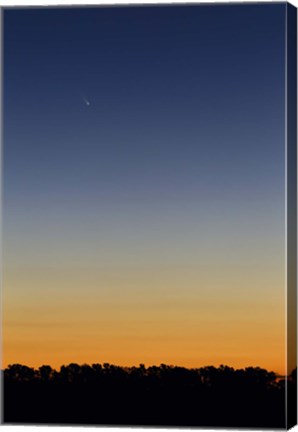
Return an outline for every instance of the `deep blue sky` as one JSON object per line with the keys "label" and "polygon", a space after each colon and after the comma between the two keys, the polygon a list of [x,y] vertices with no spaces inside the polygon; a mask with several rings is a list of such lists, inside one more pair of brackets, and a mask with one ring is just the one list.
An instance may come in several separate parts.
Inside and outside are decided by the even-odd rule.
{"label": "deep blue sky", "polygon": [[[282,174],[277,166],[284,149],[279,145],[284,136],[283,114],[284,106],[284,72],[282,59],[284,55],[284,4],[258,5],[159,7],[145,7],[6,10],[4,14],[4,131],[6,179],[5,188],[13,197],[23,193],[49,199],[57,193],[98,195],[107,199],[142,200],[184,199],[190,195],[215,193],[240,196],[256,187],[268,190],[268,181],[273,189]],[[82,95],[91,101],[90,108],[84,104]]]}

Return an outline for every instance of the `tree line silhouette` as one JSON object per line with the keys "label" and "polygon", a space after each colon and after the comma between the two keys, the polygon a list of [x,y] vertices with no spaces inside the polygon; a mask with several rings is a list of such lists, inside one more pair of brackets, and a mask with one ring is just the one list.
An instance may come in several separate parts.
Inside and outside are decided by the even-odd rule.
{"label": "tree line silhouette", "polygon": [[[207,427],[230,427],[283,428],[296,423],[296,392],[297,372],[296,368],[288,377],[279,377],[274,373],[258,367],[250,367],[243,369],[236,369],[223,365],[217,368],[212,366],[190,369],[182,367],[165,365],[146,367],[142,364],[137,367],[123,367],[107,364],[80,365],[72,363],[57,371],[46,364],[36,369],[20,364],[10,365],[2,372],[4,399],[3,419],[5,423],[64,424],[125,425]],[[288,394],[289,411],[286,419],[286,390]]]}

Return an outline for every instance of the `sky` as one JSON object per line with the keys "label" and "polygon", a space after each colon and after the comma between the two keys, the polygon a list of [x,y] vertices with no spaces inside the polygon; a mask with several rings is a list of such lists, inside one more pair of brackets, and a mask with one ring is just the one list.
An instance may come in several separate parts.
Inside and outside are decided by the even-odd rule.
{"label": "sky", "polygon": [[285,52],[285,3],[267,4],[71,8],[13,8],[4,10],[4,28],[3,247],[3,333],[4,341],[3,364],[22,363],[30,366],[109,362],[120,365],[157,364],[163,363],[194,367],[225,364],[235,367],[259,366],[282,373],[285,369]]}

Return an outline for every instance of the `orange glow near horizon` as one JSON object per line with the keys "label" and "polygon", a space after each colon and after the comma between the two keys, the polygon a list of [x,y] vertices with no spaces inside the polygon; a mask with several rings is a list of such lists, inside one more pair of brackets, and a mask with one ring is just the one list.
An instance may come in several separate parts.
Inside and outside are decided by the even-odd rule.
{"label": "orange glow near horizon", "polygon": [[[258,366],[282,374],[286,373],[285,358],[285,307],[280,300],[282,279],[275,272],[260,279],[260,274],[247,269],[244,279],[244,267],[233,270],[227,268],[220,273],[212,273],[209,265],[199,270],[166,268],[141,270],[123,271],[122,278],[118,279],[112,271],[103,271],[100,276],[95,272],[78,270],[71,272],[46,270],[30,272],[23,271],[21,279],[15,272],[6,271],[4,298],[4,322],[3,329],[4,343],[3,366],[19,363],[34,367],[49,363],[54,368],[71,363],[108,363],[127,366],[143,363],[147,366],[163,363],[188,367],[217,366],[223,364],[236,368]],[[256,286],[257,278],[263,289],[258,292],[249,287]],[[81,292],[80,287],[87,284],[88,288]],[[263,288],[270,285],[271,291]],[[204,290],[195,287],[205,286]],[[181,289],[187,284],[188,289]],[[19,296],[12,295],[18,291]]]}

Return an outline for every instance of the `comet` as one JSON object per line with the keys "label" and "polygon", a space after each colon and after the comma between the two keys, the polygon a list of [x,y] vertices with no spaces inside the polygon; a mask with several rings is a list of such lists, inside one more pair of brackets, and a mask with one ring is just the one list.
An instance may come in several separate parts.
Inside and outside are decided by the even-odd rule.
{"label": "comet", "polygon": [[84,103],[85,101],[86,106],[90,106],[90,102],[84,97],[83,98]]}

